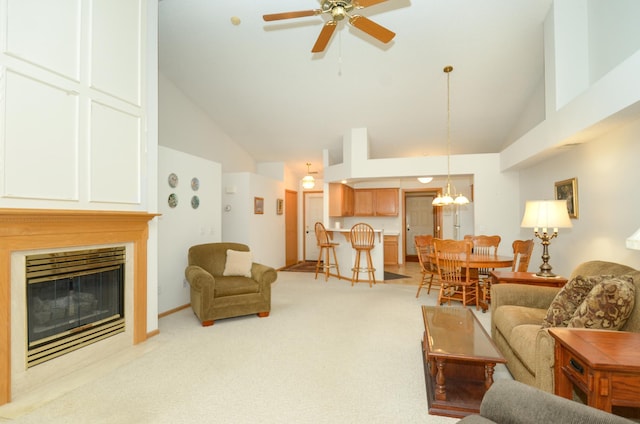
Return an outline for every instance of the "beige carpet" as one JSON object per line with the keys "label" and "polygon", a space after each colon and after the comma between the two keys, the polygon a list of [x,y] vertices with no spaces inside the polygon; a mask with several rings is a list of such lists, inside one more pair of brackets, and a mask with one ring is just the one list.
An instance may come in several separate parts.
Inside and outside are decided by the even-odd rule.
{"label": "beige carpet", "polygon": [[[52,401],[44,403],[44,397],[34,394],[33,398],[0,407],[0,417],[17,416],[15,423],[384,423],[453,423],[455,419],[428,415],[420,345],[423,329],[420,305],[436,303],[434,293],[415,299],[415,285],[379,284],[371,288],[364,284],[353,287],[346,281],[313,279],[313,274],[280,271],[278,281],[273,285],[271,317],[262,319],[252,316],[217,321],[213,327],[202,328],[189,308],[160,319],[160,334],[115,360],[113,369],[97,372],[74,389],[71,384],[67,393],[46,393]],[[498,368],[495,378],[510,378],[507,372]],[[477,314],[488,325],[489,314]]]}

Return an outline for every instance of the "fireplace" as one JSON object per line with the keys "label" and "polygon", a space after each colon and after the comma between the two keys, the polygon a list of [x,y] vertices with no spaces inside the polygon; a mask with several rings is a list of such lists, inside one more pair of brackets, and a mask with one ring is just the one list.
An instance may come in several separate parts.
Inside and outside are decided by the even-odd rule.
{"label": "fireplace", "polygon": [[[91,364],[147,339],[147,252],[148,224],[157,214],[132,211],[63,210],[47,209],[20,209],[0,208],[0,405],[11,402],[13,395],[19,397],[27,394],[36,387],[41,387],[49,383],[55,384],[68,376],[72,381],[78,371]],[[125,245],[126,261],[121,271],[125,274],[124,309],[104,313],[110,323],[99,331],[109,332],[108,325],[120,325],[117,318],[110,317],[120,314],[126,321],[123,333],[117,333],[97,343],[93,343],[30,367],[26,366],[27,337],[25,331],[29,318],[26,312],[27,280],[25,270],[28,256],[74,251],[117,248]],[[99,293],[84,288],[88,285],[86,276],[81,277],[80,286],[68,282],[56,283],[66,289],[66,294],[58,296],[56,301],[49,297],[49,308],[70,298],[83,298],[85,304],[79,303],[71,307],[72,312],[83,311],[87,301],[98,302]],[[88,323],[81,319],[81,326],[60,331],[60,333],[89,333]],[[54,334],[46,336],[57,340],[60,336],[57,330]],[[109,270],[109,279],[119,272]],[[37,319],[44,320],[49,319],[45,313]],[[110,293],[109,299],[123,295]],[[40,293],[40,300],[50,294]],[[69,313],[69,306],[64,313]]]}
{"label": "fireplace", "polygon": [[30,255],[26,256],[27,355],[26,362],[28,368],[122,332],[125,328],[124,309],[124,267],[126,260],[126,251],[124,246],[117,247]]}

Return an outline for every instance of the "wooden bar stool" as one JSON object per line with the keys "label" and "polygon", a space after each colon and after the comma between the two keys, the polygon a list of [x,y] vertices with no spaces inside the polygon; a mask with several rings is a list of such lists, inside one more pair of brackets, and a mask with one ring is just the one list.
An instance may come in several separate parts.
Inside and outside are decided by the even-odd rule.
{"label": "wooden bar stool", "polygon": [[[350,240],[353,248],[356,252],[356,256],[354,266],[352,269],[352,286],[359,281],[359,276],[360,272],[367,272],[369,285],[376,284],[375,275],[375,270],[371,255],[371,251],[374,247],[374,231],[372,227],[365,223],[357,223],[350,229]],[[364,253],[366,257],[366,267],[361,267],[361,255]]]}
{"label": "wooden bar stool", "polygon": [[[325,227],[321,222],[315,222],[315,232],[319,249],[319,254],[316,266],[315,275],[316,280],[319,272],[322,267],[325,278],[326,282],[331,274],[330,269],[335,267],[337,274],[336,276],[340,279],[340,273],[335,248],[339,243],[331,242]],[[333,252],[334,264],[330,264],[330,251]]]}

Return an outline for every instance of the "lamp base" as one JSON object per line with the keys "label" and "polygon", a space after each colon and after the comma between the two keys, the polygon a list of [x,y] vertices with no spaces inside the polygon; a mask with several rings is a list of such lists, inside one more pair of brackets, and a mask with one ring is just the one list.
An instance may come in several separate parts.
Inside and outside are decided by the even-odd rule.
{"label": "lamp base", "polygon": [[544,270],[546,271],[541,271],[535,274],[537,277],[548,278],[555,278],[557,275],[549,271]]}

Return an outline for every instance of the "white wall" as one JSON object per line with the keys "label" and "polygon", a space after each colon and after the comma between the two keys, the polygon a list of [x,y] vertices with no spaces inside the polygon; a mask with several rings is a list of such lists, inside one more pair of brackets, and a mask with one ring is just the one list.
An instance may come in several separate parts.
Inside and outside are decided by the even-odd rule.
{"label": "white wall", "polygon": [[[162,313],[190,303],[190,288],[184,282],[184,271],[187,265],[187,254],[189,247],[198,244],[221,241],[221,188],[222,184],[221,165],[217,163],[161,146],[159,150],[158,165],[158,190],[159,205],[158,210],[161,215],[158,219],[159,236],[158,261],[158,311]],[[174,172],[178,177],[178,185],[173,189],[168,183],[168,175]],[[168,199],[171,194],[177,194],[178,202],[176,207],[169,207]],[[191,183],[193,178],[199,179],[199,188],[194,190]],[[192,207],[192,199],[195,195],[200,200],[197,208]]]}
{"label": "white wall", "polygon": [[186,153],[220,163],[222,167],[222,172],[256,172],[255,162],[249,153],[237,144],[216,125],[212,118],[206,115],[203,110],[186,97],[170,80],[160,73],[159,78],[159,113],[160,123],[159,144]]}
{"label": "white wall", "polygon": [[[284,267],[285,263],[285,231],[284,214],[276,215],[276,199],[284,199],[284,182],[271,178],[251,173],[245,172],[241,173],[223,173],[222,206],[223,210],[222,223],[222,240],[228,242],[237,242],[247,244],[253,253],[254,261],[276,268]],[[264,214],[254,214],[254,201],[256,197],[262,198],[264,202]]]}
{"label": "white wall", "polygon": [[[640,169],[637,165],[637,159],[640,155],[640,117],[634,123],[606,134],[591,142],[568,149],[564,153],[521,172],[520,185],[520,217],[524,210],[524,200],[554,199],[554,182],[575,177],[578,181],[579,218],[572,220],[573,227],[569,229],[560,229],[558,237],[552,241],[549,250],[553,272],[567,276],[580,262],[595,259],[619,262],[640,269],[640,252],[626,249],[624,240],[640,227],[640,198],[637,185],[640,180]],[[541,262],[542,247],[537,239],[529,270],[537,270]],[[532,229],[521,229],[521,238],[533,238]]]}

